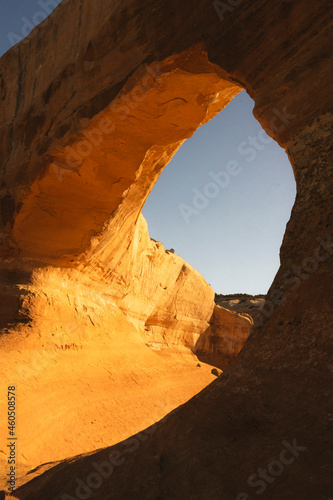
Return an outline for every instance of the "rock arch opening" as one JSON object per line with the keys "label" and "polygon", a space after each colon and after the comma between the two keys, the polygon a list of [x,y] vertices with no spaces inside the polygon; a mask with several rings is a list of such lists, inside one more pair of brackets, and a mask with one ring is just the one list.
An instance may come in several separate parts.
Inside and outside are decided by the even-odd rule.
{"label": "rock arch opening", "polygon": [[285,230],[295,198],[296,185],[292,169],[286,153],[273,139],[266,134],[252,114],[253,102],[244,90],[234,98],[228,106],[209,122],[201,127],[182,146],[162,173],[147,200],[142,212],[146,219],[151,237],[161,242],[169,249],[173,249],[203,275],[216,293],[223,294],[243,293],[252,295],[266,294],[280,265],[279,252]]}

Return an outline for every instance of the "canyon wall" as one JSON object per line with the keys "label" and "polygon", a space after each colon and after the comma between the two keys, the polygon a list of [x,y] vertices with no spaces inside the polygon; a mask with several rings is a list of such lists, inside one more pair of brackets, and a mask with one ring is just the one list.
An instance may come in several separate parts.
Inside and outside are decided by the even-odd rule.
{"label": "canyon wall", "polygon": [[[77,478],[86,482],[94,463],[110,460],[110,453],[119,452],[114,474],[104,477],[92,493],[95,499],[218,498],[245,500],[251,498],[258,469],[269,466],[270,478],[260,483],[267,499],[327,499],[331,492],[330,449],[331,376],[329,357],[331,353],[332,233],[331,173],[332,149],[329,138],[332,127],[331,99],[332,77],[331,25],[327,2],[269,0],[190,3],[115,1],[67,0],[24,41],[0,59],[3,124],[0,129],[2,159],[1,210],[1,248],[3,276],[2,298],[9,306],[1,338],[3,352],[9,352],[3,370],[19,359],[17,352],[33,345],[39,353],[50,329],[43,325],[44,320],[62,332],[62,314],[91,328],[87,358],[76,350],[76,362],[88,368],[91,347],[100,342],[95,361],[99,367],[101,352],[135,344],[133,359],[141,360],[135,371],[149,367],[156,377],[183,357],[189,381],[194,372],[189,363],[194,349],[216,356],[220,345],[221,325],[231,322],[229,334],[236,341],[225,345],[236,353],[245,339],[249,320],[242,316],[239,331],[230,318],[240,318],[213,307],[214,293],[190,267],[148,239],[139,213],[160,172],[185,139],[222,109],[244,87],[255,101],[254,113],[268,134],[287,150],[297,181],[297,196],[281,249],[281,266],[269,292],[260,322],[231,366],[216,381],[139,438],[135,438],[129,450],[128,442],[61,464],[16,491],[23,500],[58,499],[62,494],[76,495]],[[54,373],[80,384],[80,370],[69,374],[74,359],[64,358]],[[193,394],[208,382],[208,367],[205,374],[185,394]],[[74,333],[59,338],[60,346],[79,345]],[[65,393],[60,399],[59,411],[74,418],[75,409],[68,410]],[[124,360],[118,395],[126,384],[129,360]],[[89,380],[82,387],[82,401],[88,392],[99,393]],[[112,431],[97,429],[103,447]],[[107,350],[103,324],[114,333]],[[44,443],[56,442],[48,433],[54,423],[48,420]],[[50,375],[36,384],[50,392]],[[49,401],[40,417],[50,415],[53,401]],[[278,475],[275,463],[289,451],[288,462],[280,462]],[[144,370],[139,384],[144,388],[147,380]],[[33,387],[29,388],[25,401],[31,402]],[[30,286],[41,301],[31,300]],[[180,372],[176,368],[172,375],[178,384]],[[96,318],[83,309],[99,310]],[[76,293],[66,293],[77,281]],[[102,368],[110,369],[111,356]],[[95,380],[95,367],[88,375]],[[146,265],[156,257],[156,266]],[[91,408],[82,420],[91,418]]]}
{"label": "canyon wall", "polygon": [[212,364],[225,370],[240,352],[249,336],[253,326],[253,320],[249,314],[245,313],[235,313],[217,305],[215,305],[211,321],[211,327],[203,333],[199,338],[195,346],[195,353],[200,359],[208,363]]}
{"label": "canyon wall", "polygon": [[[202,389],[215,378],[211,373],[211,363],[223,368],[239,353],[235,348],[226,359],[226,346],[222,345],[216,351],[216,338],[223,344],[225,338],[233,337],[242,318],[222,309],[225,326],[211,337],[214,307],[214,292],[198,272],[176,255],[165,251],[163,245],[150,239],[145,219],[140,214],[130,244],[118,265],[102,279],[97,278],[98,272],[90,276],[74,268],[38,267],[29,271],[23,261],[21,270],[8,261],[4,263],[7,267],[2,273],[3,309],[3,320],[6,324],[1,331],[0,346],[2,356],[1,371],[1,389],[4,395],[7,385],[16,385],[19,408],[17,427],[20,446],[17,453],[18,469],[18,485],[30,478],[26,473],[40,465],[57,461],[118,442],[154,423]],[[1,486],[5,487],[7,474],[6,443],[8,428],[6,424],[6,399],[1,397],[1,453],[0,458]],[[247,319],[242,329],[248,336],[253,324]]]}
{"label": "canyon wall", "polygon": [[[7,386],[16,386],[19,411],[17,426],[20,445],[17,453],[19,484],[32,477],[27,472],[44,463],[50,463],[118,442],[154,423],[202,389],[215,378],[211,373],[211,363],[223,369],[238,353],[237,349],[227,351],[224,339],[236,336],[238,325],[242,321],[242,331],[248,335],[252,327],[250,320],[221,309],[225,327],[211,335],[214,328],[214,292],[199,273],[178,256],[165,250],[162,244],[150,239],[146,222],[140,214],[129,236],[129,243],[112,269],[91,269],[89,274],[82,269],[37,265],[33,268],[29,259],[8,259],[3,262],[1,272],[2,309],[1,352],[1,390],[5,395]],[[7,475],[6,444],[8,429],[6,422],[6,399],[1,397],[1,449],[0,460],[1,486],[5,488]]]}

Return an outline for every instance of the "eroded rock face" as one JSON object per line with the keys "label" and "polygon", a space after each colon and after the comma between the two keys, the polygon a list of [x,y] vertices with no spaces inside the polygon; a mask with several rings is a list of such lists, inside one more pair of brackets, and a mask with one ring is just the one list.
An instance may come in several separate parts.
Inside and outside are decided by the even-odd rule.
{"label": "eroded rock face", "polygon": [[261,311],[265,303],[265,295],[254,295],[256,296],[245,294],[231,294],[227,295],[219,294],[215,294],[215,303],[220,306],[233,311],[240,313],[244,313],[250,315],[254,321],[254,322],[259,321],[262,315]]}
{"label": "eroded rock face", "polygon": [[[238,324],[244,319],[225,310],[228,325],[212,334],[214,327],[214,292],[198,272],[176,255],[165,251],[163,245],[150,239],[146,222],[140,214],[128,245],[112,271],[101,268],[86,273],[81,269],[48,266],[31,268],[23,261],[18,269],[18,260],[3,263],[2,276],[3,303],[3,326],[0,347],[2,355],[1,372],[2,387],[5,392],[5,383],[17,386],[20,405],[20,448],[17,455],[19,466],[19,485],[25,480],[24,473],[40,464],[61,460],[67,457],[115,443],[150,425],[201,390],[215,378],[211,373],[211,363],[223,368],[238,352],[236,348],[225,357],[224,345],[216,352],[216,338],[222,343],[224,338],[236,337]],[[7,426],[1,426],[1,442],[6,442]],[[5,479],[7,462],[2,460],[0,469]],[[249,334],[253,324],[248,320],[244,329]],[[0,407],[6,415],[4,398]]]}
{"label": "eroded rock face", "polygon": [[195,352],[199,358],[208,363],[212,364],[225,370],[240,352],[249,336],[253,326],[253,320],[250,315],[243,313],[236,313],[222,307],[215,305],[211,321],[211,326],[199,339],[195,347]]}
{"label": "eroded rock face", "polygon": [[[144,203],[161,171],[186,138],[193,134],[197,127],[214,116],[241,90],[240,86],[220,78],[214,65],[208,62],[206,54],[199,48],[149,65],[142,63],[113,96],[93,109],[91,93],[85,91],[77,103],[75,91],[68,103],[69,109],[57,113],[64,97],[58,91],[55,99],[57,115],[52,123],[52,107],[50,102],[38,105],[44,110],[47,129],[35,127],[34,147],[13,131],[12,152],[6,159],[3,188],[2,245],[4,256],[33,258],[59,265],[72,265],[74,258],[87,261],[107,266],[118,257],[115,246],[122,252]],[[71,89],[79,75],[64,73],[61,85]],[[48,144],[46,152],[33,152],[44,139],[46,133]],[[107,87],[113,86],[113,79],[109,74]],[[67,131],[64,137],[59,138],[59,129]],[[155,124],[151,127],[143,127],[147,120]],[[41,97],[38,93],[34,100],[36,106]],[[15,123],[20,121],[19,116],[11,118]],[[10,57],[11,52],[4,56],[3,63]],[[3,136],[9,133],[7,127],[3,132]],[[29,96],[28,89],[21,90]],[[32,160],[27,166],[27,158]],[[71,57],[77,60],[74,52]],[[119,92],[121,97],[114,99]]]}
{"label": "eroded rock face", "polygon": [[[269,499],[327,498],[331,479],[328,425],[331,413],[329,356],[332,352],[332,321],[330,296],[332,284],[331,172],[332,150],[328,135],[333,125],[331,112],[332,52],[328,42],[331,30],[327,2],[245,1],[217,13],[213,3],[201,0],[198,4],[142,1],[139,6],[131,0],[121,3],[65,0],[47,22],[34,31],[29,40],[3,56],[0,65],[6,99],[0,106],[5,121],[0,131],[1,150],[4,155],[1,186],[2,256],[8,282],[3,282],[2,295],[8,305],[7,324],[20,310],[19,323],[1,341],[9,363],[17,359],[17,351],[38,350],[46,338],[45,318],[57,330],[57,343],[66,347],[76,335],[64,333],[62,314],[86,324],[82,329],[90,347],[97,336],[101,345],[96,360],[98,367],[100,350],[106,352],[101,371],[109,366],[120,342],[118,332],[126,332],[126,344],[159,375],[155,356],[163,356],[166,350],[154,351],[144,343],[181,351],[202,339],[206,352],[216,355],[215,344],[225,314],[216,308],[205,338],[201,337],[213,311],[213,292],[187,265],[167,254],[142,231],[141,208],[162,169],[183,142],[195,129],[222,109],[244,86],[255,101],[255,114],[267,132],[287,149],[295,174],[298,194],[281,250],[281,267],[267,296],[262,320],[227,373],[178,410],[128,449],[128,443],[118,445],[126,460],[93,493],[96,499],[213,498],[251,498],[253,494],[248,478],[280,456],[282,450],[296,441],[301,448],[293,463],[283,466],[281,482],[273,472],[264,489]],[[57,499],[65,493],[75,496],[75,476],[85,481],[91,472],[90,456],[64,463],[18,490],[19,499]],[[95,453],[94,460],[108,460],[113,448]],[[60,370],[70,370],[74,359],[61,358]],[[39,394],[51,376],[49,370],[38,384]],[[103,447],[108,433],[98,429]],[[151,268],[146,263],[153,254],[157,258]],[[193,289],[194,282],[201,294],[198,302]],[[170,281],[161,279],[170,267]],[[25,321],[34,320],[31,334]],[[88,379],[82,394],[86,395],[90,383]],[[243,329],[235,338],[245,339]],[[186,360],[189,380],[193,374]],[[95,379],[97,367],[88,373]],[[73,380],[76,374],[64,374]]]}

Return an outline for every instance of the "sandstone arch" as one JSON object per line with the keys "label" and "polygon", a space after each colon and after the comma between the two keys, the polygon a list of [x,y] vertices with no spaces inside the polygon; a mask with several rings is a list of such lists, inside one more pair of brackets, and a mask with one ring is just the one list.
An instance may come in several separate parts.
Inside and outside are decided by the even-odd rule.
{"label": "sandstone arch", "polygon": [[[143,301],[130,304],[121,294],[131,249],[133,259],[144,238],[136,230],[142,222],[138,213],[161,169],[186,137],[223,107],[244,86],[256,103],[255,114],[266,131],[287,150],[294,170],[298,193],[281,250],[281,267],[269,292],[265,325],[256,330],[228,373],[159,425],[153,437],[142,444],[136,454],[143,465],[139,474],[133,457],[95,493],[96,498],[108,498],[110,484],[120,498],[178,498],[235,497],[246,488],[246,477],[280,453],[283,440],[297,440],[307,450],[278,488],[269,490],[269,498],[326,498],[330,487],[328,437],[330,371],[328,365],[332,322],[329,297],[332,272],[331,219],[331,146],[329,140],[332,123],[330,87],[332,80],[327,4],[305,0],[293,3],[287,1],[229,2],[230,9],[218,16],[211,2],[202,1],[194,8],[190,2],[142,2],[139,7],[131,0],[119,4],[106,1],[97,8],[92,0],[62,2],[61,6],[32,35],[27,45],[23,43],[2,57],[0,64],[6,90],[6,101],[1,103],[6,124],[0,130],[4,156],[2,176],[2,266],[13,268],[10,287],[37,275],[56,288],[79,273],[88,289],[92,280],[105,290],[105,280],[111,278],[121,312],[129,309],[135,323],[148,305]],[[36,481],[17,491],[22,499],[56,497],[64,489],[73,493],[72,476],[89,470],[89,457],[78,464],[60,466],[63,479],[59,485],[56,468],[48,473],[48,483]],[[69,145],[78,152],[78,142],[88,138],[91,142],[103,136],[103,141],[82,162],[67,158]],[[115,100],[122,91],[127,99],[134,99],[133,88],[143,85],[148,85],[144,100],[124,102],[130,113],[124,121]],[[210,291],[199,281],[207,298],[195,319],[206,324],[210,314]],[[68,36],[53,52],[54,40],[60,41],[59,25]],[[35,304],[23,300],[25,314],[29,317]],[[186,420],[190,433],[181,434],[179,425]],[[111,142],[104,129],[115,125]],[[161,73],[160,82],[150,78],[152,71]],[[53,280],[55,268],[61,268],[60,278]],[[153,487],[147,493],[146,480],[149,476]],[[66,191],[66,203],[59,203]]]}

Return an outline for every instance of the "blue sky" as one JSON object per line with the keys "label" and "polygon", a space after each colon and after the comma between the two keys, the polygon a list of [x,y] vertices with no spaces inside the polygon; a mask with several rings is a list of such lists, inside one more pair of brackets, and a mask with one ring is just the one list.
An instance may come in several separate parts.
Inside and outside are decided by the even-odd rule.
{"label": "blue sky", "polygon": [[[244,90],[216,117],[207,124],[199,128],[192,138],[188,139],[162,173],[142,211],[148,222],[151,237],[162,242],[167,249],[172,248],[203,275],[217,293],[266,293],[279,267],[279,250],[285,229],[295,197],[296,189],[292,169],[286,154],[274,141],[270,141],[252,114],[253,102]],[[1,9],[0,26],[0,54],[4,53],[17,41],[27,35],[30,29],[39,22],[59,4],[60,0],[0,0]]]}

